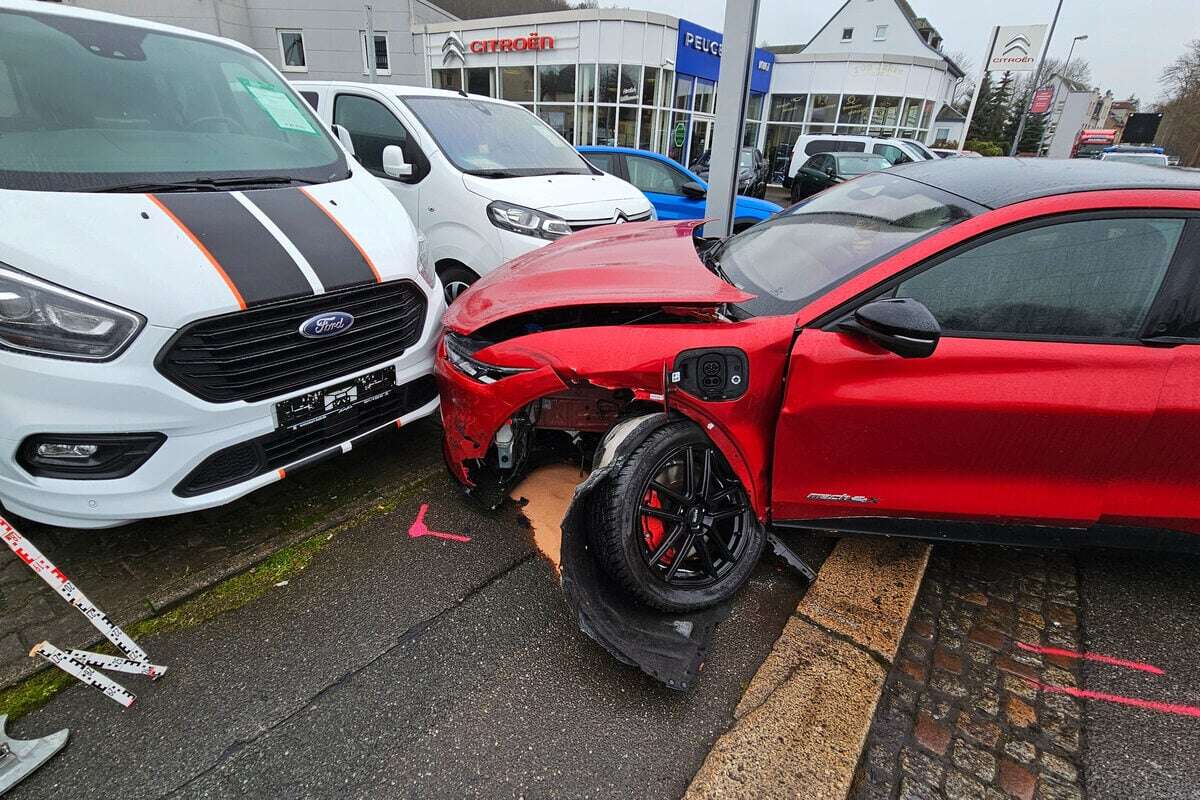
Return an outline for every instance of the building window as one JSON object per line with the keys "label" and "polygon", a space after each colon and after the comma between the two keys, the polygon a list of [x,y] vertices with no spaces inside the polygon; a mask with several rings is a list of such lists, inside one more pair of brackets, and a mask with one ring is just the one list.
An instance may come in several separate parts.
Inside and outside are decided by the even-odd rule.
{"label": "building window", "polygon": [[544,65],[539,67],[539,101],[544,102],[561,102],[570,103],[574,100],[576,93],[576,68],[574,64],[564,64],[562,65]]}
{"label": "building window", "polygon": [[851,41],[853,36],[854,28],[844,28],[842,32],[841,42],[847,42]]}
{"label": "building window", "polygon": [[575,109],[573,105],[538,105],[538,116],[569,142],[574,143],[575,139]]}
{"label": "building window", "polygon": [[637,147],[637,109],[633,107],[623,107],[619,109],[616,140],[617,146],[635,148]]}
{"label": "building window", "polygon": [[803,122],[807,99],[807,95],[801,94],[772,94],[771,99],[768,119],[771,121],[780,122],[799,123]]}
{"label": "building window", "polygon": [[[870,105],[870,97],[862,95],[843,95],[838,121],[839,125],[865,126],[868,120]],[[853,131],[857,134],[861,131]]]}
{"label": "building window", "polygon": [[501,88],[501,98],[516,102],[532,102],[534,98],[534,71],[533,66],[519,67],[504,67],[500,68]]}
{"label": "building window", "polygon": [[598,74],[598,102],[607,103],[616,103],[618,94],[618,77],[619,69],[617,64],[600,64]]}
{"label": "building window", "polygon": [[813,95],[809,110],[808,121],[815,124],[809,126],[808,133],[832,133],[838,110],[838,95],[823,95]]}
{"label": "building window", "polygon": [[[374,31],[374,53],[376,74],[391,75],[389,58],[388,35],[387,31]],[[366,32],[360,31],[361,36],[360,41],[363,60],[363,74],[369,74],[369,68]]]}
{"label": "building window", "polygon": [[466,72],[468,93],[492,97],[497,97],[495,71],[490,66],[482,68],[468,68]]}
{"label": "building window", "polygon": [[894,135],[898,123],[901,98],[896,96],[876,96],[870,122],[871,127],[870,135],[889,136]]}
{"label": "building window", "polygon": [[650,150],[654,149],[655,135],[655,128],[654,124],[656,111],[652,108],[643,108],[640,113],[639,136],[637,145],[639,149]]}
{"label": "building window", "polygon": [[888,25],[876,25],[874,39],[876,41],[884,41],[887,35]]}
{"label": "building window", "polygon": [[715,90],[715,86],[714,82],[701,78],[697,78],[695,88],[694,110],[698,113],[712,113],[714,109]]}
{"label": "building window", "polygon": [[623,104],[638,105],[641,77],[641,66],[626,64],[621,66],[619,90],[619,102]]}
{"label": "building window", "polygon": [[617,145],[616,114],[617,110],[615,106],[598,106],[596,110],[596,144],[602,146],[613,146]]}
{"label": "building window", "polygon": [[594,144],[593,130],[594,110],[593,106],[588,105],[578,107],[577,142],[580,145],[590,145]]}
{"label": "building window", "polygon": [[[591,103],[595,102],[596,76],[596,67],[592,64],[580,64],[579,67],[576,102],[585,103]],[[589,142],[581,142],[581,144],[585,144]]]}
{"label": "building window", "polygon": [[936,129],[935,138],[935,144],[948,142],[950,135],[950,127],[940,127]]}
{"label": "building window", "polygon": [[461,91],[463,87],[462,74],[461,69],[455,68],[437,68],[432,70],[432,82],[433,88],[455,91]]}
{"label": "building window", "polygon": [[302,30],[277,30],[281,57],[281,71],[298,72],[308,72]]}
{"label": "building window", "polygon": [[660,105],[657,92],[659,69],[655,67],[645,67],[643,75],[642,92],[642,104],[646,106],[653,106]]}
{"label": "building window", "polygon": [[674,105],[675,109],[689,110],[690,106],[692,90],[692,78],[678,75],[677,76],[675,88]]}

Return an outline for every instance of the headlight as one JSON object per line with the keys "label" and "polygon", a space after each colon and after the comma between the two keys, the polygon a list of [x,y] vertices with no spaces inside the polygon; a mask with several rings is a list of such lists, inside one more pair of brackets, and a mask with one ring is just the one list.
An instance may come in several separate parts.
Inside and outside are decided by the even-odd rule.
{"label": "headlight", "polygon": [[491,383],[508,376],[530,371],[525,368],[502,367],[485,363],[474,358],[473,354],[479,349],[478,345],[458,334],[447,332],[444,337],[444,347],[448,360],[456,369],[482,383]]}
{"label": "headlight", "polygon": [[657,221],[658,219],[656,208],[651,204],[649,220],[652,221]]}
{"label": "headlight", "polygon": [[423,280],[429,285],[431,289],[436,285],[436,274],[428,242],[424,234],[418,232],[417,236],[418,250],[418,271]]}
{"label": "headlight", "polygon": [[50,284],[16,271],[0,267],[0,348],[21,352],[73,360],[100,361],[111,359],[121,352],[143,326],[145,320],[139,315]]}
{"label": "headlight", "polygon": [[556,240],[573,232],[565,220],[541,211],[501,201],[493,201],[487,208],[489,220],[497,227],[517,233],[550,240]]}

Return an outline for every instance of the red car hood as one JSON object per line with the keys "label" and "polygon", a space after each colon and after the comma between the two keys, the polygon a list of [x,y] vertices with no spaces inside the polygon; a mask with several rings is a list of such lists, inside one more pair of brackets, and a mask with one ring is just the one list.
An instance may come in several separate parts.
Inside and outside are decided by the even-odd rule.
{"label": "red car hood", "polygon": [[443,323],[456,332],[469,334],[491,323],[511,316],[562,306],[659,303],[667,305],[742,303],[755,297],[718,278],[701,263],[693,243],[693,230],[698,222],[689,221],[605,226],[569,236],[565,239],[516,258],[481,279],[449,307]]}

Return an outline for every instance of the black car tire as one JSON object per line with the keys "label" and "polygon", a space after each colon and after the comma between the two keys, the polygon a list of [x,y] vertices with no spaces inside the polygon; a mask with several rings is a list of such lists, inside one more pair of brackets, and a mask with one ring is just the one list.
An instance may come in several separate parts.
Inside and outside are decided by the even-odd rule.
{"label": "black car tire", "polygon": [[442,283],[447,305],[452,304],[463,291],[479,279],[478,275],[466,267],[456,265],[452,265],[439,270],[439,276]]}
{"label": "black car tire", "polygon": [[[749,504],[748,497],[720,452],[694,423],[671,422],[650,434],[591,498],[591,540],[597,558],[605,572],[634,598],[651,607],[668,612],[691,612],[728,600],[747,582],[765,547],[766,535]],[[659,518],[645,513],[647,499],[661,503],[654,509],[678,517],[679,521],[661,520],[661,540],[653,542],[648,525]],[[683,480],[670,483],[680,502],[655,487],[665,485],[672,470]],[[679,490],[688,483],[684,458],[692,460],[693,472],[690,494]],[[710,470],[708,486],[702,486],[703,473]],[[653,564],[656,549],[659,561]]]}

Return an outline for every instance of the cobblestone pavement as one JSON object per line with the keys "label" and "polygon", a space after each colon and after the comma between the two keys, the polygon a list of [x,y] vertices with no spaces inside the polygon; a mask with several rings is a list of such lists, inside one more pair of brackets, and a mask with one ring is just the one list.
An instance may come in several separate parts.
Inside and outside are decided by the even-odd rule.
{"label": "cobblestone pavement", "polygon": [[936,798],[994,800],[1073,800],[1083,797],[1081,700],[1038,688],[1047,685],[1073,687],[1081,685],[1078,662],[1052,655],[1042,656],[1018,645],[1081,650],[1080,607],[1077,566],[1073,554],[966,545],[938,545],[935,550],[896,662],[885,685],[851,791],[853,800],[932,800]]}
{"label": "cobblestone pavement", "polygon": [[[440,430],[428,419],[399,430],[392,430],[354,449],[348,454],[295,474],[223,508],[142,522],[110,530],[92,531],[67,530],[13,520],[20,530],[99,605],[123,626],[146,616],[260,560],[278,548],[372,508],[372,502],[385,497],[398,486],[440,469]],[[28,657],[30,648],[46,638],[60,646],[84,647],[99,640],[99,635],[8,550],[0,547],[0,687],[36,671],[43,664]]]}

